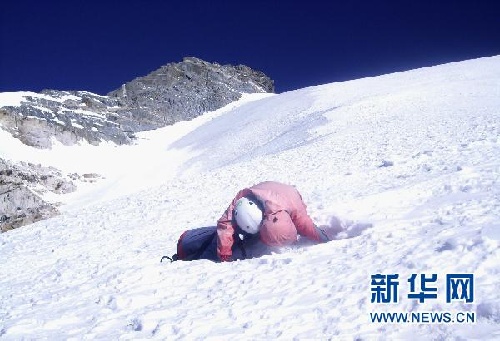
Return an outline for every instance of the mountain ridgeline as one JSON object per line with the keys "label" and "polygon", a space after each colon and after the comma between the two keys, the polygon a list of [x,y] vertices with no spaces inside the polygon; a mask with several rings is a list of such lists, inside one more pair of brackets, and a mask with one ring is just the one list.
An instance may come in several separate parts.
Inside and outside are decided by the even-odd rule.
{"label": "mountain ridgeline", "polygon": [[[50,149],[55,142],[70,146],[81,142],[96,145],[106,140],[121,145],[132,143],[137,132],[155,129],[194,118],[206,112],[218,109],[240,98],[243,93],[274,93],[274,82],[263,73],[242,65],[235,66],[210,63],[190,56],[181,62],[167,64],[145,76],[137,78],[104,96],[85,91],[71,91],[45,90],[39,93],[29,92],[19,94],[22,99],[15,105],[0,106],[0,128],[6,131],[26,145],[42,149]],[[78,183],[99,181],[99,174],[64,174],[55,168],[23,162],[17,163],[2,159],[0,154],[0,231],[5,231],[57,215],[57,203],[48,203],[43,198],[45,193],[66,193],[76,190]]]}
{"label": "mountain ridgeline", "polygon": [[71,145],[83,140],[95,145],[102,141],[110,141],[120,144],[128,144],[133,140],[135,132],[155,129],[181,121],[193,119],[205,112],[218,109],[240,98],[242,93],[274,92],[274,82],[263,73],[242,65],[235,66],[209,63],[194,57],[189,57],[178,63],[172,63],[165,65],[145,76],[137,78],[104,96],[84,91],[69,91],[45,90],[38,94],[26,96],[19,106],[0,107],[0,126],[25,144],[39,148],[51,148],[53,138],[65,145]]}

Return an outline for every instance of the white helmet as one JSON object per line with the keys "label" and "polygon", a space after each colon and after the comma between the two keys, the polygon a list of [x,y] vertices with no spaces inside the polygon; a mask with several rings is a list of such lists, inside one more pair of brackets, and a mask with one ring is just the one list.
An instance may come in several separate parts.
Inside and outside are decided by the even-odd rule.
{"label": "white helmet", "polygon": [[240,228],[246,232],[251,234],[255,234],[259,232],[260,227],[263,217],[263,213],[256,201],[243,197],[236,202],[234,211],[234,215],[237,223]]}

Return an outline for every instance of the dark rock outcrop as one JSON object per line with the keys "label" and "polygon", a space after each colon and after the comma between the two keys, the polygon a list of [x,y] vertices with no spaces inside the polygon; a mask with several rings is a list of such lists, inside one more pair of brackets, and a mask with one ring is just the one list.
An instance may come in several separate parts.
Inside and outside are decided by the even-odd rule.
{"label": "dark rock outcrop", "polygon": [[212,64],[193,57],[184,59],[182,63],[173,63],[166,65],[144,77],[138,78],[124,85],[119,89],[108,94],[109,99],[116,99],[119,107],[116,111],[118,118],[117,122],[128,131],[137,131],[153,129],[180,121],[192,119],[205,112],[216,110],[240,98],[242,93],[274,92],[274,86],[273,81],[261,72],[255,71],[245,66],[236,66]]}

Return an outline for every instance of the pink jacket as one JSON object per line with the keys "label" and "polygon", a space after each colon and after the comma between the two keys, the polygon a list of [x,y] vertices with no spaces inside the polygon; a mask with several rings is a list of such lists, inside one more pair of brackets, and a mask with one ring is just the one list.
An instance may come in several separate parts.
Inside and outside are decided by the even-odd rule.
{"label": "pink jacket", "polygon": [[305,205],[300,194],[293,186],[284,184],[277,182],[267,181],[239,191],[227,209],[218,221],[217,228],[217,254],[222,261],[230,260],[232,253],[232,248],[234,241],[234,232],[237,226],[233,219],[233,212],[236,202],[242,197],[253,194],[264,206],[264,217],[260,232],[260,237],[263,243],[272,246],[278,246],[290,244],[297,240],[297,234],[307,237],[313,240],[319,241],[320,237],[314,226],[313,222],[307,213]]}

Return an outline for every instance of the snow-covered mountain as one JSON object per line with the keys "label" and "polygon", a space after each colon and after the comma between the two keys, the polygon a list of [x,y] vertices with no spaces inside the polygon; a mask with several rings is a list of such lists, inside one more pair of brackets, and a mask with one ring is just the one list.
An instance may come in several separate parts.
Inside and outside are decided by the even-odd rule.
{"label": "snow-covered mountain", "polygon": [[[57,145],[50,150],[34,150],[0,130],[0,157],[37,163],[70,172],[100,174],[102,178],[68,194],[49,194],[65,204],[60,216],[0,234],[0,339],[155,339],[180,340],[331,339],[352,340],[391,339],[476,340],[500,339],[500,56],[496,56],[352,81],[315,86],[278,95],[255,93],[216,111],[164,128],[138,134],[135,145],[119,146],[112,144],[67,146]],[[207,261],[159,263],[161,255],[174,253],[176,240],[185,229],[214,224],[238,190],[264,180],[275,180],[297,185],[315,222],[338,228],[338,240],[316,246],[301,240],[295,246],[269,250],[265,255],[248,260],[218,264]],[[397,286],[386,286],[386,295],[398,288],[390,304],[377,301],[382,286],[376,276],[398,275]],[[373,321],[374,313],[408,313],[413,321],[387,323]],[[447,275],[465,275],[462,282],[449,282]],[[440,322],[430,320],[435,316],[450,317]],[[475,319],[475,323],[460,323],[464,317]]]}
{"label": "snow-covered mountain", "polygon": [[[84,91],[45,90],[40,93],[30,92],[20,92],[0,93],[0,130],[7,132],[27,145],[49,150],[56,144],[69,146],[83,142],[93,145],[109,142],[119,145],[134,143],[137,132],[155,129],[195,118],[207,112],[221,108],[241,98],[242,94],[274,92],[274,82],[263,73],[242,65],[233,66],[207,62],[194,57],[187,57],[178,63],[169,63],[143,77],[138,77],[104,96]],[[81,182],[95,181],[95,174],[87,173],[64,174],[55,169],[41,167],[31,163],[17,164],[2,159],[0,153],[0,232],[26,225],[59,214],[58,203],[44,200],[40,194],[50,192],[57,193],[70,191]]]}

